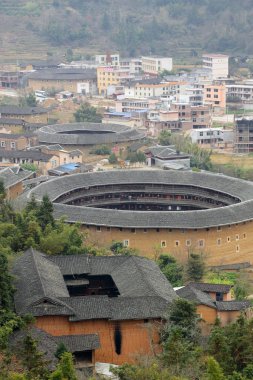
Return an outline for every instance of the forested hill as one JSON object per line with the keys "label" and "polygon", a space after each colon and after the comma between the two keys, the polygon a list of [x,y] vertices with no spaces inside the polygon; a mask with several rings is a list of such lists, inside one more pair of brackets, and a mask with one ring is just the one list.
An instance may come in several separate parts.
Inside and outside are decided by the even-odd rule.
{"label": "forested hill", "polygon": [[235,0],[28,0],[0,0],[0,51],[1,57],[9,55],[13,51],[21,55],[25,50],[42,51],[46,52],[58,48],[63,51],[70,47],[79,49],[85,53],[92,53],[106,50],[109,51],[118,50],[126,55],[153,54],[167,54],[176,56],[200,54],[204,51],[215,52],[227,52],[234,54],[248,55],[253,54],[253,0]]}

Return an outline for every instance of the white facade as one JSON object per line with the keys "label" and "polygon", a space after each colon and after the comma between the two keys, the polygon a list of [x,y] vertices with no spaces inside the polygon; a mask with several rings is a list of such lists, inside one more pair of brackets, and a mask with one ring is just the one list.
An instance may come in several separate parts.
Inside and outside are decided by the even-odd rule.
{"label": "white facade", "polygon": [[172,58],[166,57],[142,57],[142,68],[143,72],[153,75],[156,75],[163,71],[163,70],[172,71],[173,67],[173,62]]}
{"label": "white facade", "polygon": [[204,69],[208,69],[211,71],[212,75],[212,79],[225,78],[229,77],[228,76],[229,70],[229,56],[220,54],[206,54],[202,56],[203,60],[203,67]]}
{"label": "white facade", "polygon": [[233,131],[232,129],[212,128],[202,128],[200,129],[192,129],[190,132],[190,136],[192,140],[193,143],[202,144],[210,144],[210,145],[218,143],[232,143],[233,141]]}
{"label": "white facade", "polygon": [[102,54],[98,55],[95,55],[95,60],[98,65],[106,65],[110,64],[112,66],[119,66],[120,58],[119,54]]}
{"label": "white facade", "polygon": [[226,85],[227,96],[231,97],[232,98],[238,98],[242,101],[252,101],[253,99],[253,83],[247,82],[245,83]]}

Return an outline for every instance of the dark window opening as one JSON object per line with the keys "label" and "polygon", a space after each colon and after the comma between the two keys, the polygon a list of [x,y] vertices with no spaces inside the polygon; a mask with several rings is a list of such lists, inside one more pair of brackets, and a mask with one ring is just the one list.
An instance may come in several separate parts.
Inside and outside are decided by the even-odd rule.
{"label": "dark window opening", "polygon": [[116,297],[120,294],[116,285],[110,275],[92,276],[87,275],[68,275],[64,276],[64,278],[70,297],[84,296],[101,295],[106,295],[109,297]]}
{"label": "dark window opening", "polygon": [[75,364],[79,365],[82,364],[92,364],[92,350],[88,350],[86,351],[78,351],[73,353],[74,359]]}
{"label": "dark window opening", "polygon": [[121,331],[119,326],[117,325],[115,328],[114,335],[115,351],[119,356],[121,354],[122,342],[122,336]]}
{"label": "dark window opening", "polygon": [[224,294],[223,293],[217,292],[216,295],[216,301],[223,301],[223,298]]}

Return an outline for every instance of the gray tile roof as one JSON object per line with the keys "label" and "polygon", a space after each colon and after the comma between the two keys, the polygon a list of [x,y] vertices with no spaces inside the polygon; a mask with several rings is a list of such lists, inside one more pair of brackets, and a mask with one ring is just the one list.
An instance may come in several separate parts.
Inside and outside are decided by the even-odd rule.
{"label": "gray tile roof", "polygon": [[21,107],[13,105],[0,105],[0,114],[1,116],[6,115],[27,115],[40,114],[44,114],[48,112],[48,110],[41,107]]}
{"label": "gray tile roof", "polygon": [[3,125],[25,125],[26,122],[25,121],[21,119],[9,118],[0,117],[0,124]]}
{"label": "gray tile roof", "polygon": [[[16,281],[15,285],[16,289],[15,298],[15,305],[17,312],[21,313],[26,312],[28,308],[33,304],[36,308],[36,304],[42,300],[50,301],[52,299],[54,305],[54,301],[61,297],[68,297],[69,295],[68,291],[61,273],[59,267],[52,262],[47,260],[46,256],[38,252],[32,248],[31,248],[26,251],[26,253],[17,259],[14,268],[14,274],[16,277]],[[43,308],[47,308],[48,301],[43,304]],[[60,308],[63,305],[56,302],[56,303]]]}
{"label": "gray tile roof", "polygon": [[53,201],[62,195],[76,189],[89,188],[93,186],[121,184],[119,185],[140,184],[152,187],[152,184],[178,185],[190,187],[202,190],[208,189],[227,194],[232,197],[238,198],[241,202],[224,207],[213,208],[204,210],[163,212],[155,211],[134,211],[106,209],[62,204],[58,203],[54,203],[55,218],[59,218],[65,216],[67,222],[78,222],[83,224],[118,227],[133,228],[179,228],[188,229],[213,227],[232,224],[252,220],[253,216],[253,183],[235,178],[204,172],[199,173],[191,172],[164,171],[134,170],[111,171],[81,174],[76,174],[59,178],[40,185],[28,193],[28,198],[33,193],[38,201],[47,193]]}
{"label": "gray tile roof", "polygon": [[212,292],[227,293],[231,290],[232,286],[231,285],[221,284],[203,283],[190,283],[189,285],[204,292]]}
{"label": "gray tile roof", "polygon": [[53,338],[58,344],[63,343],[68,351],[72,353],[77,352],[96,349],[100,347],[100,343],[99,336],[96,334],[89,334],[85,335],[66,335],[54,337]]}
{"label": "gray tile roof", "polygon": [[100,340],[97,334],[68,335],[58,336],[53,336],[38,328],[34,326],[31,326],[26,329],[15,331],[10,337],[10,346],[14,352],[19,353],[20,346],[23,342],[26,337],[30,336],[36,341],[39,352],[41,352],[45,355],[45,359],[49,362],[49,368],[54,369],[59,361],[55,356],[57,350],[60,343],[63,343],[68,351],[72,353],[76,352],[99,349],[100,345]]}
{"label": "gray tile roof", "polygon": [[179,297],[187,299],[187,300],[195,303],[198,305],[204,305],[208,306],[212,308],[216,308],[215,302],[209,295],[204,292],[193,287],[193,286],[188,285],[181,288],[176,291],[176,292]]}
{"label": "gray tile roof", "polygon": [[36,161],[40,161],[47,162],[53,157],[53,155],[41,153],[41,152],[34,150],[13,150],[7,151],[9,150],[0,149],[0,157],[6,158],[9,159],[19,158],[22,159],[31,159]]}
{"label": "gray tile roof", "polygon": [[92,80],[96,80],[97,75],[95,69],[78,69],[73,68],[69,69],[49,69],[41,70],[34,72],[28,76],[30,79],[43,80]]}
{"label": "gray tile roof", "polygon": [[13,186],[17,183],[22,182],[27,179],[33,176],[34,174],[33,172],[19,168],[17,169],[19,170],[15,170],[15,168],[11,168],[7,167],[7,168],[0,169],[0,180],[2,180],[6,189],[8,189]]}
{"label": "gray tile roof", "polygon": [[38,139],[41,143],[66,145],[94,145],[116,143],[139,140],[145,137],[145,133],[124,125],[111,124],[93,123],[84,122],[80,123],[62,124],[49,125],[41,128],[37,131]]}
{"label": "gray tile roof", "polygon": [[236,270],[245,269],[251,267],[251,263],[249,262],[241,262],[243,263],[230,264],[226,264],[218,266],[214,266],[210,267],[210,269],[219,271],[220,270],[225,270],[223,271],[230,270]]}
{"label": "gray tile roof", "polygon": [[[47,256],[30,248],[15,262],[14,273],[16,280],[15,307],[18,314],[30,313],[35,316],[50,315],[66,315],[72,321],[95,319],[109,319],[113,320],[124,319],[145,319],[162,317],[169,303],[177,297],[172,287],[154,262],[145,258],[126,256],[97,257],[81,255],[67,256]],[[110,275],[119,291],[120,295],[116,297],[110,297],[106,295],[84,296],[70,297],[63,276],[79,274],[92,276],[99,275]]]}
{"label": "gray tile roof", "polygon": [[162,159],[188,158],[190,157],[190,155],[183,153],[177,152],[174,146],[155,146],[147,149],[146,149],[145,153],[151,153],[152,155],[153,156]]}
{"label": "gray tile roof", "polygon": [[251,303],[248,301],[219,301],[221,302],[216,302],[217,310],[220,311],[239,311],[244,310],[250,307],[251,307]]}

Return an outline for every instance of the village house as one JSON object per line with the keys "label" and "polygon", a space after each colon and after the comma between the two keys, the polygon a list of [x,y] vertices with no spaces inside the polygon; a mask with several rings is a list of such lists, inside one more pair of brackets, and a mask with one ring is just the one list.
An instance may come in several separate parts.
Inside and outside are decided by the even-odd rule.
{"label": "village house", "polygon": [[22,134],[4,133],[0,133],[0,149],[9,150],[24,150],[36,144],[37,140],[36,136],[30,133],[31,134]]}
{"label": "village house", "polygon": [[145,154],[147,158],[147,166],[155,166],[160,167],[164,169],[181,170],[190,170],[190,155],[181,152],[177,152],[174,146],[161,146],[157,145],[146,149]]}
{"label": "village house", "polygon": [[132,76],[130,74],[128,69],[122,69],[116,66],[101,66],[97,68],[97,83],[98,91],[99,95],[107,95],[107,90],[109,86],[122,84],[120,83],[131,78]]}
{"label": "village house", "polygon": [[229,56],[221,54],[203,54],[202,58],[203,60],[203,67],[204,69],[208,69],[211,73],[213,81],[214,80],[220,78],[226,78],[228,77],[229,69]]}
{"label": "village house", "polygon": [[202,321],[201,324],[202,331],[205,335],[209,333],[217,318],[219,319],[222,326],[224,326],[236,320],[242,312],[250,313],[250,309],[251,305],[249,301],[238,301],[233,299],[231,293],[231,285],[202,283],[189,283],[188,285],[180,288],[176,291],[177,295],[195,303],[197,307],[197,312]]}
{"label": "village house", "polygon": [[7,201],[8,200],[13,200],[23,193],[24,189],[24,181],[34,176],[34,173],[30,171],[26,170],[23,169],[18,166],[14,166],[12,167],[0,168],[0,181],[4,181],[3,182],[5,188]]}
{"label": "village house", "polygon": [[31,123],[43,123],[48,124],[49,110],[46,109],[41,107],[22,107],[11,105],[0,105],[0,118],[5,118],[9,119],[10,118],[19,119],[26,122]]}
{"label": "village house", "polygon": [[34,91],[39,90],[70,91],[68,92],[89,95],[94,95],[97,93],[96,78],[96,70],[92,69],[76,69],[55,69],[39,70],[30,74],[28,77],[28,87]]}
{"label": "village house", "polygon": [[172,71],[173,67],[173,62],[172,58],[167,57],[153,56],[144,56],[140,59],[142,59],[142,68],[143,72],[152,75],[157,75],[163,71],[165,70],[168,71]]}
{"label": "village house", "polygon": [[[14,273],[16,280],[15,308],[18,315],[31,314],[35,317],[35,326],[62,341],[72,340],[75,345],[72,351],[76,360],[81,359],[90,364],[97,362],[118,364],[129,363],[136,363],[140,355],[151,356],[160,351],[158,328],[161,319],[172,301],[177,297],[172,287],[160,270],[155,262],[142,257],[132,256],[93,256],[79,255],[63,256],[57,255],[49,256],[30,248],[14,263]],[[81,348],[77,343],[82,341],[82,336],[96,336],[96,345],[92,344]]]}
{"label": "village house", "polygon": [[78,149],[74,149],[70,151],[65,150],[60,144],[55,144],[53,145],[47,145],[49,146],[43,145],[38,146],[31,148],[35,151],[38,151],[45,154],[57,156],[59,165],[62,165],[72,163],[82,163],[83,161],[83,153]]}
{"label": "village house", "polygon": [[20,164],[18,165],[27,164],[34,164],[39,174],[47,175],[49,170],[54,168],[59,165],[59,160],[58,156],[51,154],[45,154],[37,151],[31,150],[6,150],[0,149],[0,167],[3,163],[6,167],[9,163],[11,167],[14,164]]}
{"label": "village house", "polygon": [[219,84],[213,84],[209,85],[204,85],[204,96],[203,100],[204,104],[210,104],[214,113],[217,114],[224,114],[226,110],[226,86],[222,84],[218,85]]}

